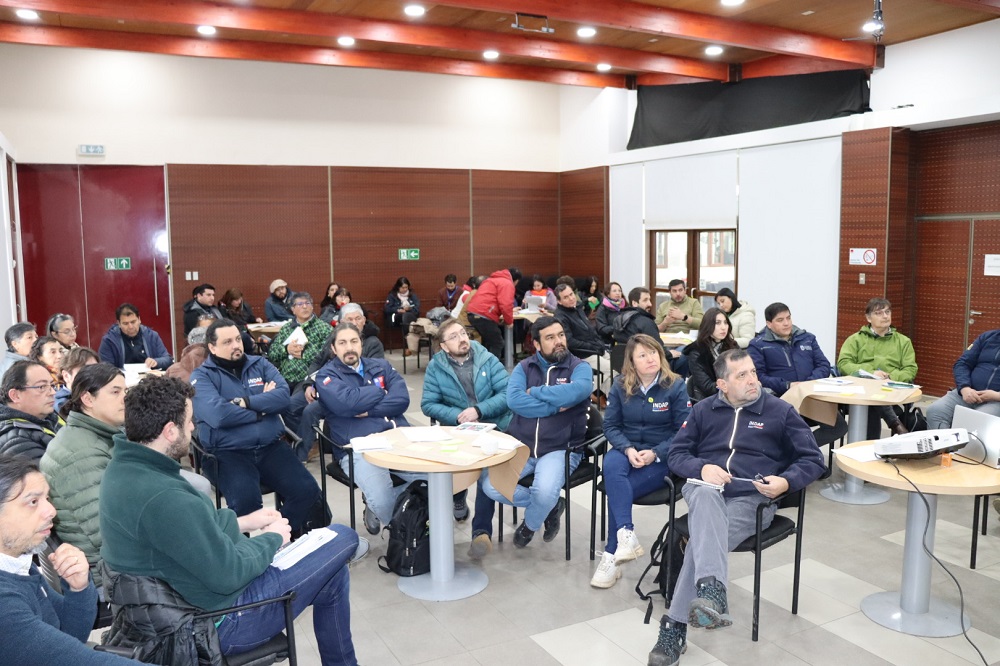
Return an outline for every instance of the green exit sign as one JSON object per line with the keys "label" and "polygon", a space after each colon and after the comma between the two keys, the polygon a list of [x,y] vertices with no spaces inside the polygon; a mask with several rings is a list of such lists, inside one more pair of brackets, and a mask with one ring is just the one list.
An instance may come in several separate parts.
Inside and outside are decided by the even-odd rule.
{"label": "green exit sign", "polygon": [[104,264],[105,270],[110,271],[131,270],[131,257],[113,257],[111,258],[104,258]]}
{"label": "green exit sign", "polygon": [[398,251],[398,259],[402,261],[405,260],[420,260],[420,250],[417,248],[399,248]]}

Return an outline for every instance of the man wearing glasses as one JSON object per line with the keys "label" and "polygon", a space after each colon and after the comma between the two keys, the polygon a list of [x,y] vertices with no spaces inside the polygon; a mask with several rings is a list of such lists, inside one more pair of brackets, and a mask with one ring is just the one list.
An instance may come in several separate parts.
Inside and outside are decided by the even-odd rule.
{"label": "man wearing glasses", "polygon": [[[463,325],[456,318],[449,318],[440,324],[436,338],[441,348],[427,366],[421,403],[422,413],[444,425],[454,426],[464,423],[480,422],[493,423],[501,430],[506,430],[513,415],[507,405],[506,394],[509,376],[499,359],[477,342],[471,341]],[[495,501],[486,495],[479,482],[476,497],[469,557],[480,559],[491,551],[492,521],[495,509]],[[454,496],[454,517],[461,522],[468,517],[467,489]]]}
{"label": "man wearing glasses", "polygon": [[291,299],[293,318],[284,324],[275,337],[271,345],[268,357],[288,383],[291,391],[307,376],[311,362],[321,352],[331,329],[327,323],[315,316],[312,296],[306,292],[296,292]]}
{"label": "man wearing glasses", "polygon": [[[873,298],[867,304],[865,314],[868,324],[845,340],[836,364],[841,375],[851,375],[910,383],[914,381],[918,369],[911,340],[892,327],[891,303],[883,298]],[[890,406],[871,406],[868,414],[880,416],[893,435],[906,434],[908,431]],[[882,428],[877,418],[869,418],[867,439],[878,439]]]}
{"label": "man wearing glasses", "polygon": [[54,404],[56,387],[47,368],[43,365],[34,361],[18,361],[4,374],[0,386],[3,395],[0,407],[0,454],[23,455],[37,462],[42,457],[48,444],[64,422],[54,411]]}

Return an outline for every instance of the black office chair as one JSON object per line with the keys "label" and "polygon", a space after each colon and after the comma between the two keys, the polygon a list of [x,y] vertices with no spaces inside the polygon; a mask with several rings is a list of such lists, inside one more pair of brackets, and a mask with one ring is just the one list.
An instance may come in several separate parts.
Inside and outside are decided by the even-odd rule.
{"label": "black office chair", "polygon": [[[432,335],[425,333],[420,335],[418,342],[418,348],[415,355],[418,371],[421,367],[420,354],[422,348],[427,350],[428,364],[429,364],[432,357]],[[403,375],[407,374],[407,357],[404,352],[403,359]],[[404,344],[405,342],[405,334],[404,336]]]}
{"label": "black office chair", "polygon": [[[348,488],[350,520],[351,529],[356,529],[356,502],[354,490],[358,488],[354,476],[354,463],[352,451],[347,450],[348,470],[346,474],[336,459],[327,464],[326,459],[328,447],[330,452],[336,449],[344,449],[325,432],[325,422],[322,427],[318,425],[313,428],[319,438],[320,469],[324,472],[321,476],[320,482],[323,497],[327,498],[327,476]],[[405,485],[407,481],[389,472],[394,487]]]}
{"label": "black office chair", "polygon": [[[672,522],[674,515],[674,503],[681,498],[680,491],[685,480],[667,475],[662,487],[643,496],[633,499],[633,506],[660,506],[665,505],[669,506],[669,516],[668,523]],[[600,541],[605,541],[607,537],[607,497],[602,473],[602,475],[596,486],[596,490],[600,493],[601,499],[600,525],[601,531]],[[591,527],[590,559],[595,561],[596,551],[597,513],[592,511]]]}
{"label": "black office chair", "polygon": [[[603,419],[596,404],[589,405],[586,438],[582,448],[584,456],[576,470],[570,475],[570,452],[567,448],[565,465],[566,475],[563,488],[565,499],[565,558],[568,562],[571,558],[571,508],[570,493],[571,489],[585,483],[591,482],[591,512],[596,511],[597,481],[601,473],[600,460],[607,447],[607,441],[603,433]],[[499,503],[498,534],[498,541],[503,542],[503,503]],[[530,487],[534,477],[532,473],[520,479],[518,484],[524,487]],[[513,507],[513,524],[518,525],[517,507]]]}
{"label": "black office chair", "polygon": [[[753,603],[752,641],[758,641],[761,570],[761,555],[764,550],[784,540],[790,536],[795,535],[795,553],[793,579],[792,614],[797,614],[800,573],[802,536],[805,502],[805,488],[793,493],[788,493],[758,505],[756,515],[756,532],[738,545],[732,552],[753,552],[755,557]],[[762,527],[763,513],[765,508],[775,504],[780,509],[798,507],[797,517],[795,521],[781,514],[775,514],[773,521],[767,528]],[[689,538],[688,515],[686,514],[676,519],[674,524],[678,538]]]}
{"label": "black office chair", "polygon": [[[269,604],[280,603],[284,604],[285,631],[278,634],[265,643],[247,652],[223,657],[223,665],[228,666],[265,666],[287,660],[290,666],[297,666],[294,630],[294,615],[292,605],[295,594],[294,590],[282,596],[232,607],[217,611],[197,613],[191,616],[191,622],[185,623],[177,630],[194,631],[200,620],[211,620],[232,614],[236,614]],[[111,653],[131,659],[138,659],[142,645],[128,646],[97,645],[94,650]],[[105,580],[109,580],[116,575],[105,567],[104,572]],[[164,581],[156,582],[171,591]],[[158,603],[159,599],[150,599],[149,604]],[[120,607],[114,609],[116,616],[121,611]],[[214,621],[209,625],[214,632]],[[148,577],[132,576],[139,579]]]}

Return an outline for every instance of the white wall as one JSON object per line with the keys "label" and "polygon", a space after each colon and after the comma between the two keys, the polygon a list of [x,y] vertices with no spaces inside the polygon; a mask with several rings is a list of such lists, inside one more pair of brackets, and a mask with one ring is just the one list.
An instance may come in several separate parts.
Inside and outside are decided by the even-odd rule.
{"label": "white wall", "polygon": [[739,171],[738,296],[756,308],[758,331],[764,324],[764,309],[770,303],[779,301],[789,305],[795,323],[816,335],[820,346],[833,363],[836,359],[836,342],[841,179],[841,140],[831,138],[739,150]]}
{"label": "white wall", "polygon": [[645,235],[643,207],[644,164],[630,164],[621,166],[611,167],[609,175],[609,190],[611,227],[609,252],[610,264],[610,279],[620,283],[626,295],[633,287],[647,285],[648,268],[646,261],[648,253],[642,251],[646,241]]}
{"label": "white wall", "polygon": [[[18,151],[22,163],[80,163],[137,164],[198,163],[371,166],[559,171],[560,87],[539,83],[361,69],[193,58],[122,52],[0,44],[0,127]],[[76,145],[83,143],[105,144],[106,158],[76,158]]]}
{"label": "white wall", "polygon": [[19,262],[20,254],[13,246],[8,182],[8,155],[14,157],[12,146],[4,135],[0,132],[0,223],[2,227],[0,231],[0,257],[3,257],[3,264],[0,268],[0,331],[4,331],[18,320],[14,300],[14,287],[17,274],[14,269],[14,264]]}

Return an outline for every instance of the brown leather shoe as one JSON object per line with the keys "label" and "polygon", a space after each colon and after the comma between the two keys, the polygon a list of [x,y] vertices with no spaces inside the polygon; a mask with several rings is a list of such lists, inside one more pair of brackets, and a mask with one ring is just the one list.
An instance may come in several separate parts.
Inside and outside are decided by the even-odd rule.
{"label": "brown leather shoe", "polygon": [[406,357],[412,356],[413,355],[413,351],[407,348],[407,349],[404,350],[403,355]]}

